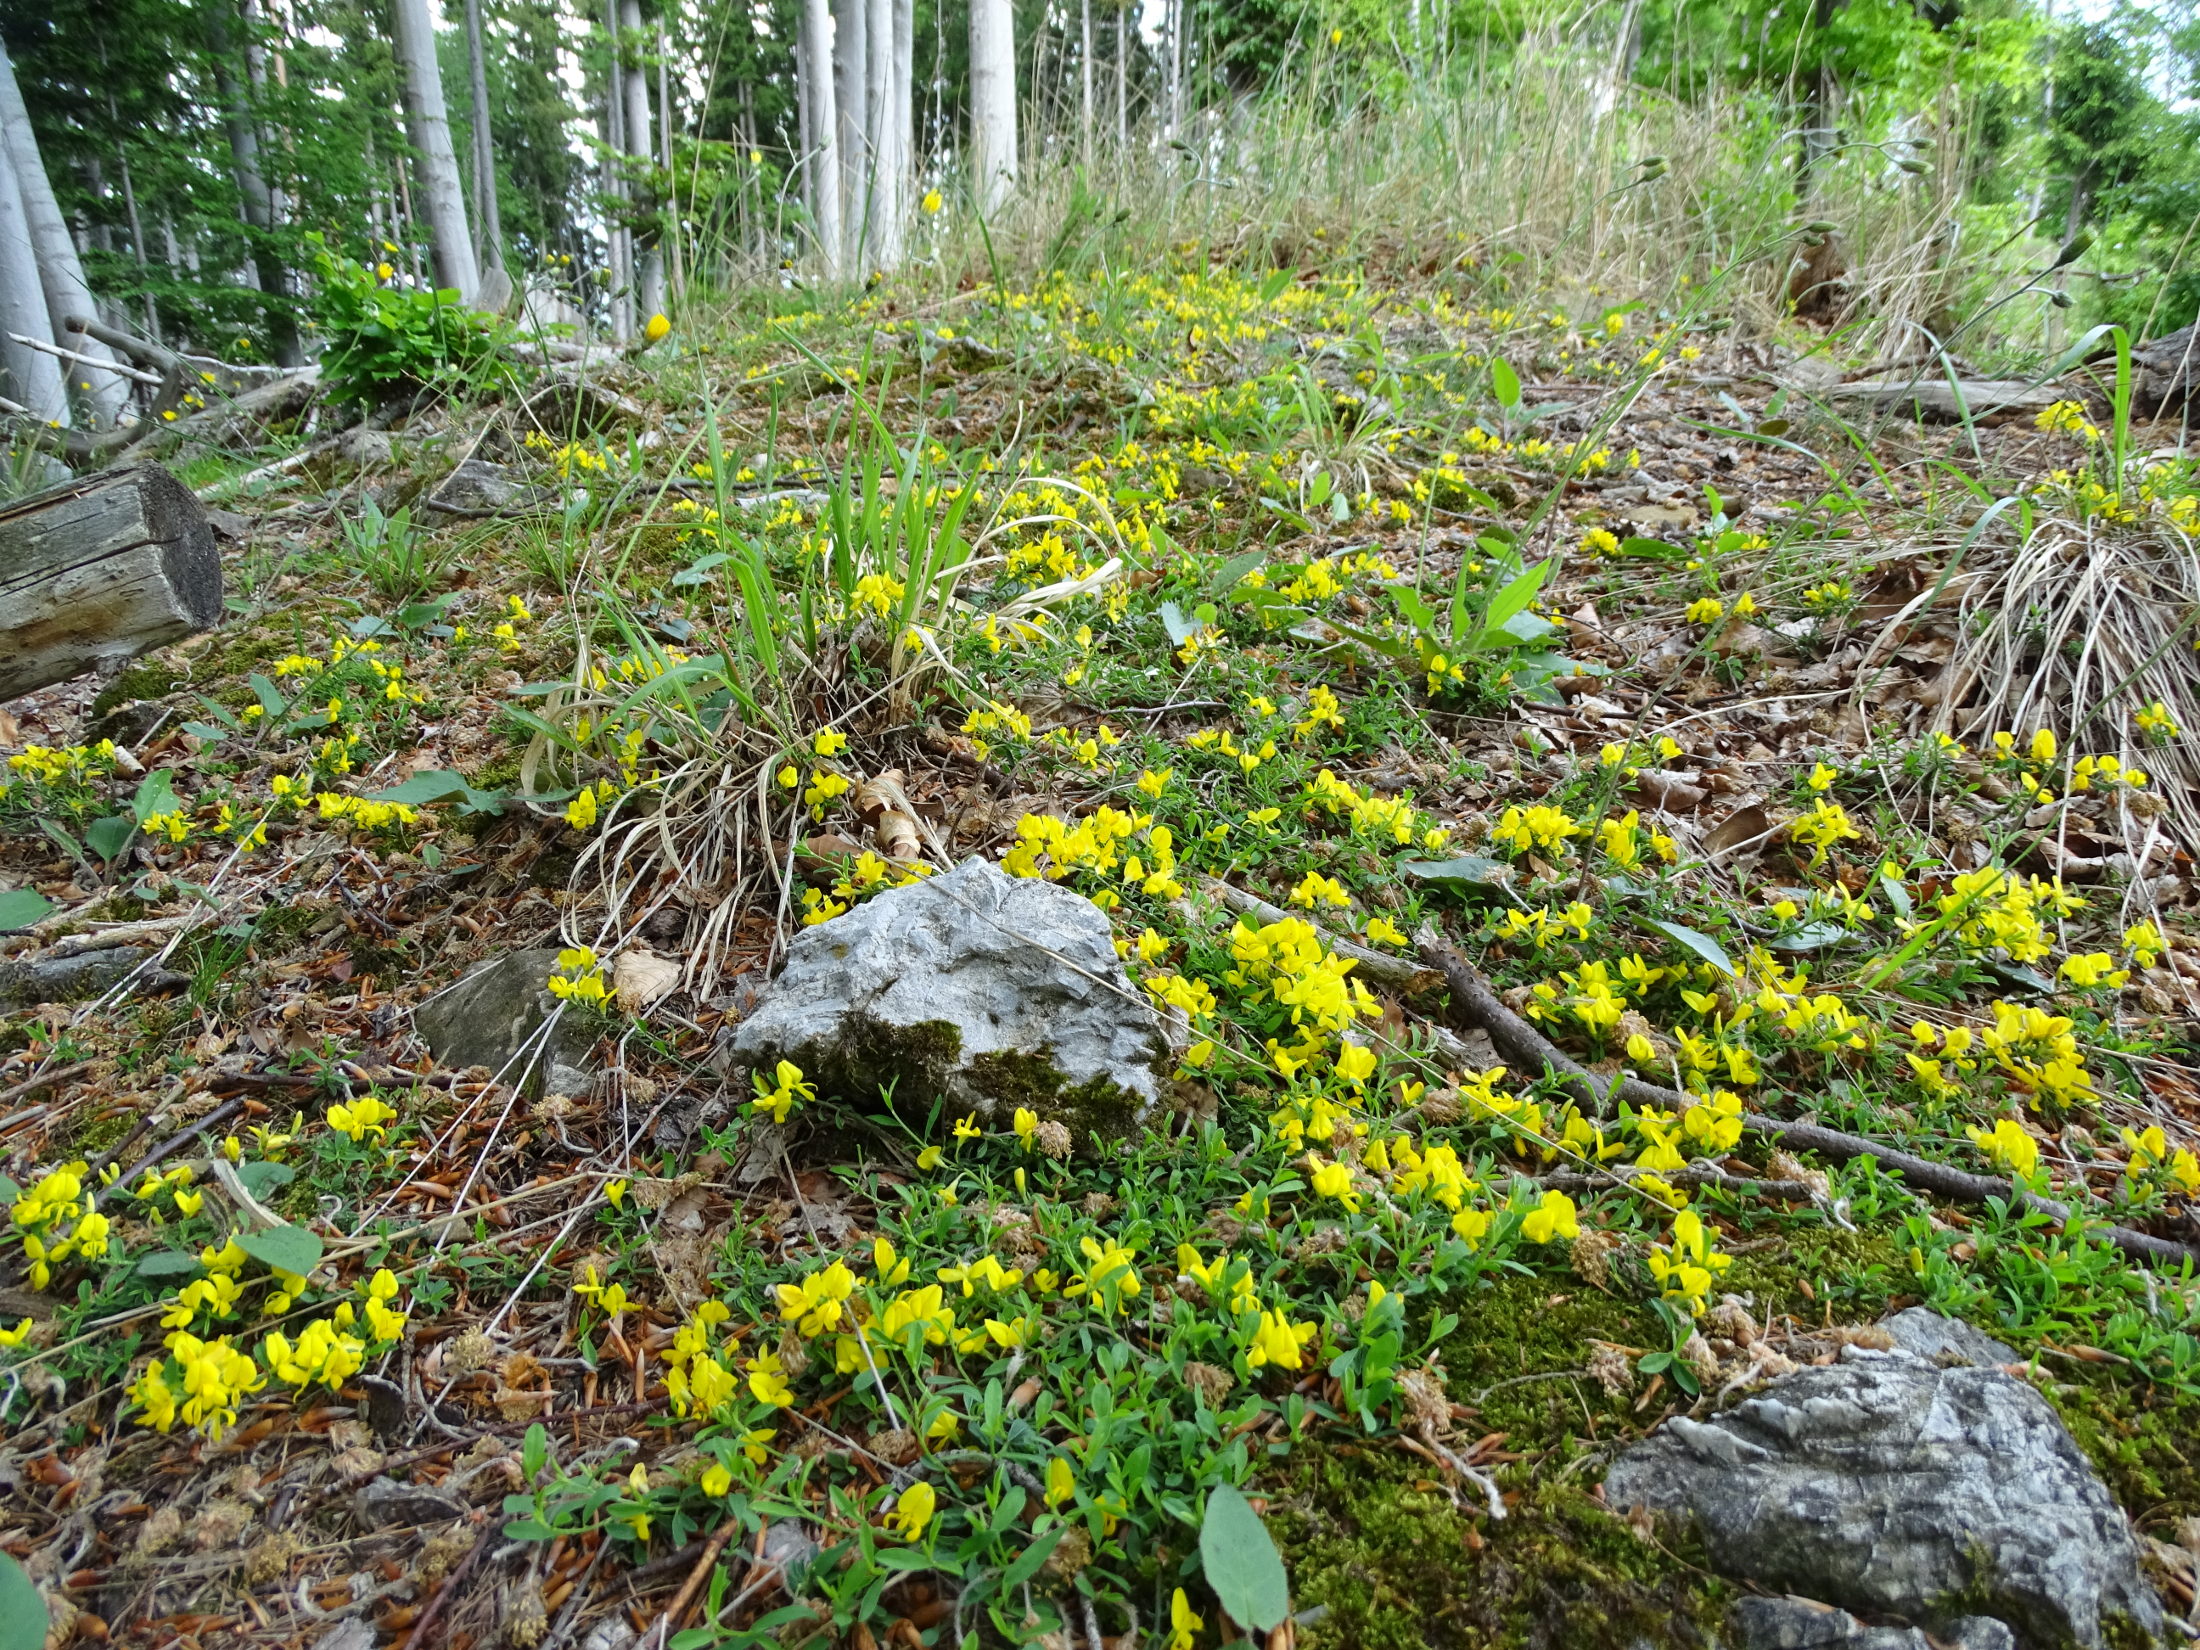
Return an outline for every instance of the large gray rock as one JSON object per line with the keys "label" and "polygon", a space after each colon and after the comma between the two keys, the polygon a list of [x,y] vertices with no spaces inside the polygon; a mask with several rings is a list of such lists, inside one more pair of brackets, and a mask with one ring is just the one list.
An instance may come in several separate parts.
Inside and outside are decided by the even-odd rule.
{"label": "large gray rock", "polygon": [[414,1028],[443,1067],[461,1071],[477,1066],[487,1067],[501,1083],[526,1086],[530,1092],[581,1094],[590,1084],[590,1054],[597,1032],[578,1012],[567,1012],[545,1045],[538,1034],[559,1002],[546,988],[559,954],[556,948],[535,948],[510,953],[478,968],[414,1010]]}
{"label": "large gray rock", "polygon": [[1967,1617],[1944,1627],[1933,1638],[1917,1627],[1867,1624],[1848,1612],[1816,1601],[1787,1597],[1746,1597],[1738,1601],[1729,1614],[1741,1650],[2015,1650],[2015,1640],[2006,1625],[1986,1617]]}
{"label": "large gray rock", "polygon": [[2119,1645],[2161,1634],[2163,1611],[2139,1572],[2139,1554],[2123,1515],[2044,1398],[1999,1368],[1946,1367],[1906,1351],[1874,1352],[1850,1346],[1836,1365],[1798,1370],[1707,1423],[1678,1417],[1615,1462],[1604,1487],[1613,1508],[1642,1507],[1693,1518],[1717,1567],[1758,1583],[1875,1616],[1894,1616],[1937,1629],[1977,1615],[2005,1622],[2026,1647],[2101,1646],[2120,1620]]}
{"label": "large gray rock", "polygon": [[1920,1305],[1892,1315],[1880,1323],[1900,1348],[1937,1364],[1963,1363],[1986,1368],[2023,1362],[2012,1348],[1959,1319],[1946,1317]]}
{"label": "large gray rock", "polygon": [[1130,981],[1114,951],[1108,919],[1090,900],[1054,883],[1011,876],[977,858],[948,873],[890,891],[795,938],[784,969],[735,1036],[735,1057],[766,1070],[782,1058],[794,1061],[823,1091],[869,1101],[891,1084],[897,1101],[923,1106],[938,1096],[1004,1125],[1019,1105],[1067,1127],[1079,1145],[1093,1132],[1119,1138],[1158,1115],[1175,1053],[1175,1030]]}

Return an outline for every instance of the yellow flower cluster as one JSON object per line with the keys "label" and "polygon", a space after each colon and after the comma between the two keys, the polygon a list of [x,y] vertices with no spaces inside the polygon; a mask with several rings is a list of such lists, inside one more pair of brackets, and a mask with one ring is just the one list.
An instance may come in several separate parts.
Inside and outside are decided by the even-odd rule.
{"label": "yellow flower cluster", "polygon": [[1287,1008],[1305,1047],[1299,1058],[1307,1058],[1325,1039],[1339,1035],[1358,1017],[1379,1018],[1380,1006],[1361,981],[1346,978],[1354,964],[1327,951],[1313,927],[1296,917],[1257,926],[1243,917],[1229,936],[1236,967],[1224,974],[1226,984],[1250,992],[1265,986],[1271,999]]}
{"label": "yellow flower cluster", "polygon": [[591,947],[562,948],[557,957],[555,970],[545,983],[553,997],[599,1009],[607,1008],[611,1000],[610,984],[602,974],[599,959]]}
{"label": "yellow flower cluster", "polygon": [[805,1080],[803,1070],[791,1061],[780,1060],[770,1080],[761,1071],[754,1073],[752,1079],[755,1095],[750,1104],[753,1109],[767,1116],[776,1124],[784,1124],[797,1103],[815,1100],[815,1086]]}
{"label": "yellow flower cluster", "polygon": [[2167,1189],[2187,1197],[2200,1196],[2200,1160],[2190,1148],[2171,1147],[2160,1125],[2151,1125],[2140,1132],[2125,1126],[2119,1132],[2128,1154],[2125,1171],[2129,1180],[2158,1182]]}
{"label": "yellow flower cluster", "polygon": [[1648,1261],[1649,1269],[1661,1287],[1663,1297],[1685,1307],[1692,1316],[1701,1316],[1719,1277],[1731,1266],[1733,1257],[1718,1251],[1699,1216],[1693,1210],[1683,1209],[1675,1215],[1669,1244],[1654,1247]]}
{"label": "yellow flower cluster", "polygon": [[1392,841],[1402,846],[1418,843],[1430,852],[1442,848],[1450,834],[1416,811],[1408,800],[1361,792],[1325,767],[1310,781],[1304,794],[1311,807],[1332,817],[1348,819],[1354,834]]}
{"label": "yellow flower cluster", "polygon": [[113,771],[116,752],[112,741],[104,739],[93,745],[52,747],[30,744],[23,751],[8,758],[6,765],[11,772],[49,787],[83,780]]}
{"label": "yellow flower cluster", "polygon": [[1566,840],[1581,834],[1581,825],[1562,809],[1540,804],[1524,809],[1517,805],[1508,808],[1491,834],[1492,841],[1514,857],[1534,850],[1555,851]]}
{"label": "yellow flower cluster", "polygon": [[28,1279],[33,1290],[44,1290],[51,1280],[52,1267],[78,1255],[92,1262],[106,1258],[111,1223],[84,1193],[84,1179],[89,1164],[79,1160],[48,1172],[18,1198],[10,1210],[10,1220],[19,1235],[29,1267]]}
{"label": "yellow flower cluster", "polygon": [[204,1341],[180,1329],[165,1337],[167,1359],[150,1364],[130,1390],[130,1397],[142,1413],[145,1424],[165,1434],[180,1420],[188,1427],[203,1427],[210,1440],[217,1440],[237,1419],[237,1404],[266,1385],[266,1378],[251,1356],[231,1346],[227,1335]]}
{"label": "yellow flower cluster", "polygon": [[2038,1171],[2039,1146],[2017,1121],[2001,1117],[1990,1130],[1974,1125],[1966,1127],[1967,1136],[1992,1166],[2022,1179],[2029,1179]]}
{"label": "yellow flower cluster", "polygon": [[2044,917],[2071,916],[2088,902],[2064,889],[2060,881],[2014,875],[1992,866],[1958,875],[1936,903],[1941,914],[1938,919],[1967,951],[1980,955],[1999,948],[2017,963],[2030,963],[2046,957],[2053,945]]}
{"label": "yellow flower cluster", "polygon": [[1996,1024],[1980,1033],[1980,1044],[1996,1059],[2009,1081],[2039,1104],[2065,1109],[2097,1100],[2097,1094],[2077,1048],[2072,1021],[2029,1006],[1998,1000],[1993,1006]]}
{"label": "yellow flower cluster", "polygon": [[890,861],[864,849],[828,891],[805,887],[802,898],[804,926],[815,926],[847,912],[854,904],[872,895],[909,884],[933,873],[934,867],[925,861]]}

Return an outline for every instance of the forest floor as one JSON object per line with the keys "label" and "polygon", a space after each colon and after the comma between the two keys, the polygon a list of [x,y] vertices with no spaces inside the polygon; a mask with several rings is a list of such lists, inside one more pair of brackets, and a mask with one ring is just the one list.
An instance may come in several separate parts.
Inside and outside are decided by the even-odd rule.
{"label": "forest floor", "polygon": [[[784,292],[590,374],[599,390],[480,394],[225,494],[266,452],[179,461],[221,504],[232,620],[125,673],[0,706],[0,884],[39,892],[0,941],[0,1114],[14,1223],[0,1243],[0,1543],[45,1591],[61,1641],[259,1645],[732,1643],[1223,1643],[1191,1533],[1214,1483],[1243,1483],[1283,1550],[1299,1645],[1700,1644],[1734,1592],[1693,1550],[1603,1510],[1602,1467],[1658,1422],[1860,1339],[1891,1309],[1923,1301],[2012,1344],[2155,1550],[2164,1598],[2191,1608],[2200,1482],[2200,1281],[2119,1252],[2108,1228],[2200,1246],[2200,947],[2180,700],[1999,714],[2092,566],[2145,570],[2196,491],[2179,464],[2130,471],[2101,409],[1985,427],[1846,423],[1798,389],[1797,348],[1592,300],[1495,307],[1465,287],[1250,275],[1194,264],[904,305],[886,292],[824,314]],[[1105,1146],[735,1068],[726,1046],[794,931],[932,868],[1003,854],[1107,905],[1130,976],[1194,1027],[1166,1126]],[[485,960],[555,947],[563,1083],[430,1057],[410,1012]],[[1511,1069],[1448,1002],[1443,943],[1584,1066],[1687,1089],[1686,1110],[1585,1107],[1543,1072]],[[1875,1161],[1790,1156],[1743,1124],[1800,1118],[1973,1174],[2023,1176],[2082,1215],[1931,1197]],[[469,455],[518,476],[520,514],[469,520],[427,502]],[[1995,585],[2055,521],[2085,552]],[[80,992],[39,1000],[72,952]]]}

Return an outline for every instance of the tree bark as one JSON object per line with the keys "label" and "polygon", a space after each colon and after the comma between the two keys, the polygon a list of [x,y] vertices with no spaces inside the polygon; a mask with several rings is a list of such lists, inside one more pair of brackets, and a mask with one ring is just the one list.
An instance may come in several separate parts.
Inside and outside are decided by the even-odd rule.
{"label": "tree bark", "polygon": [[472,304],[478,292],[480,281],[440,75],[435,31],[427,0],[392,0],[397,52],[403,72],[408,135],[416,156],[418,191],[428,227],[436,286],[457,291],[462,302]]}
{"label": "tree bark", "polygon": [[502,265],[502,232],[497,187],[495,151],[487,84],[480,0],[466,0],[465,9],[473,143],[475,221],[480,232],[477,261],[483,272]]}
{"label": "tree bark", "polygon": [[5,366],[0,392],[41,422],[67,421],[68,409],[59,362],[52,355],[13,342],[6,334],[17,334],[52,344],[52,330],[21,194],[8,145],[0,144],[0,363]]}
{"label": "tree bark", "polygon": [[1119,165],[1121,154],[1128,149],[1128,79],[1129,49],[1128,0],[1118,0],[1115,51],[1115,77],[1116,133]]}
{"label": "tree bark", "polygon": [[1094,108],[1094,75],[1093,66],[1094,34],[1092,14],[1092,0],[1080,0],[1080,88],[1079,121],[1081,164],[1089,171],[1092,163]]}
{"label": "tree bark", "polygon": [[881,270],[890,269],[898,257],[895,176],[899,162],[893,131],[895,100],[893,92],[894,58],[893,0],[866,0],[867,75],[866,119],[870,163],[866,171],[871,266]]}
{"label": "tree bark", "polygon": [[189,490],[157,464],[98,473],[0,507],[0,701],[121,662],[218,624],[223,613],[221,564],[204,511]]}
{"label": "tree bark", "polygon": [[671,298],[676,303],[685,299],[685,251],[674,141],[674,109],[669,86],[669,46],[664,16],[661,7],[655,22],[656,38],[656,111],[659,148],[657,158],[667,180],[667,195],[661,206],[660,247],[667,253]]}
{"label": "tree bark", "polygon": [[269,298],[262,311],[278,360],[289,366],[303,359],[294,318],[284,299],[289,277],[272,239],[276,221],[274,200],[261,165],[259,137],[247,91],[238,81],[231,56],[233,15],[226,0],[214,0],[205,10],[209,62],[231,156],[231,169],[251,238],[251,265],[259,290]]}
{"label": "tree bark", "polygon": [[843,274],[861,275],[870,258],[869,143],[868,0],[835,0],[832,8],[834,73],[838,118],[838,150]]}
{"label": "tree bark", "polygon": [[810,146],[807,157],[809,206],[820,259],[827,279],[838,279],[844,266],[843,227],[840,206],[839,122],[834,75],[833,21],[828,0],[803,0],[800,48],[810,129]]}
{"label": "tree bark", "polygon": [[[32,336],[55,337],[68,314],[97,312],[75,244],[52,191],[35,134],[4,45],[0,43],[0,141],[7,146],[45,302],[48,326]],[[129,381],[99,366],[111,358],[103,345],[92,343],[82,351],[93,360],[71,364],[66,383],[72,400],[86,406],[94,426],[113,425],[126,404]]]}
{"label": "tree bark", "polygon": [[[638,0],[621,0],[618,42],[619,73],[623,103],[623,142],[626,155],[646,166],[654,164],[655,148],[647,72],[640,58],[639,43],[644,26]],[[637,319],[641,323],[664,311],[665,303],[664,258],[660,239],[652,237],[634,249]]]}
{"label": "tree bark", "polygon": [[971,179],[975,200],[982,214],[992,216],[1005,204],[1019,171],[1013,8],[1010,0],[970,0]]}

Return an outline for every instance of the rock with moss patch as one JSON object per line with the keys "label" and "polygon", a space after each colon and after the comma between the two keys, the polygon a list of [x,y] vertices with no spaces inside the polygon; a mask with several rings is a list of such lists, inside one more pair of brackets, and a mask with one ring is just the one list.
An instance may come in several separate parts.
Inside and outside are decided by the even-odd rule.
{"label": "rock with moss patch", "polygon": [[1875,1617],[1897,1617],[1939,1631],[1979,1616],[2005,1623],[2027,1647],[2158,1643],[2165,1619],[2139,1569],[2139,1554],[2124,1516],[2051,1407],[2033,1388],[1996,1367],[1952,1365],[1905,1350],[1871,1351],[1851,1345],[1835,1365],[1799,1370],[1707,1422],[1678,1417],[1616,1461],[1604,1484],[1608,1505],[1681,1515],[1694,1521],[1715,1566],[1732,1575]]}
{"label": "rock with moss patch", "polygon": [[1089,900],[1054,883],[1013,877],[974,858],[952,872],[895,889],[799,935],[790,946],[785,968],[737,1032],[735,1057],[764,1070],[790,1059],[825,1092],[868,1102],[890,1087],[897,1101],[921,1107],[939,1098],[1003,1126],[1019,1106],[1067,1127],[1081,1146],[1093,1135],[1121,1138],[1157,1117],[1183,1035],[1131,982],[1115,952],[1107,916]]}
{"label": "rock with moss patch", "polygon": [[590,1087],[596,1029],[577,1010],[568,1010],[546,1042],[542,1028],[560,1006],[546,985],[557,966],[557,948],[531,948],[510,953],[484,964],[414,1009],[414,1028],[442,1066],[459,1071],[485,1066],[501,1081],[525,1086],[531,1092],[582,1094]]}

